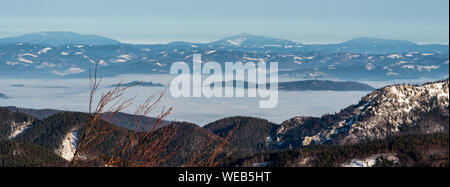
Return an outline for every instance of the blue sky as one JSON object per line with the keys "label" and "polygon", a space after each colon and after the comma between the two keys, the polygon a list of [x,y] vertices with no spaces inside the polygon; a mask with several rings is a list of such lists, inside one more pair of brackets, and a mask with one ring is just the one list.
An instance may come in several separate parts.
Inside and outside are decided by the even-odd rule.
{"label": "blue sky", "polygon": [[419,43],[441,43],[448,44],[449,38],[449,0],[279,0],[275,1],[263,0],[228,0],[224,1],[202,0],[166,0],[162,1],[138,0],[115,1],[109,0],[41,0],[37,1],[21,0],[8,1],[2,0],[0,4],[0,37],[12,36],[31,32],[46,31],[70,31],[88,34],[96,34],[117,39],[123,42],[134,43],[166,43],[179,40],[197,42],[207,42],[243,32],[280,38],[307,43],[337,43],[356,37],[374,37],[409,40]]}

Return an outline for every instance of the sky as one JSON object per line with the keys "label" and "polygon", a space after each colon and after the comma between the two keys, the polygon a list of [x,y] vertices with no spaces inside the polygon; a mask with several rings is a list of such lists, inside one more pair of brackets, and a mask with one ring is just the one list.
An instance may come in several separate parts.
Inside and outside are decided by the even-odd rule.
{"label": "sky", "polygon": [[0,0],[0,37],[5,37],[41,31],[68,31],[86,34],[95,34],[116,39],[122,42],[142,44],[167,43],[174,41],[209,42],[240,33],[248,33],[291,40],[306,43],[338,43],[357,37],[372,37],[407,40],[422,44],[438,43],[443,44],[449,44],[449,0],[292,0],[228,0],[224,1],[202,0],[122,0],[118,1],[110,0],[41,0],[37,1],[21,0]]}

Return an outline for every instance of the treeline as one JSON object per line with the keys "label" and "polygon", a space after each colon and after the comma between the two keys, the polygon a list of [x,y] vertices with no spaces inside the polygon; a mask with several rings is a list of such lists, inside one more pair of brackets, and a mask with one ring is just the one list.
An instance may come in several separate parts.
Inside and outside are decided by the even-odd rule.
{"label": "treeline", "polygon": [[[386,160],[381,160],[374,166],[397,166],[420,167],[449,167],[449,137],[448,133],[435,133],[433,134],[413,134],[389,137],[385,139],[368,141],[353,145],[342,146],[334,145],[314,145],[309,147],[292,150],[263,154],[259,154],[243,159],[228,160],[222,165],[227,166],[251,166],[257,163],[267,163],[269,167],[284,167],[301,166],[324,167],[338,167],[342,164],[352,159],[359,158],[363,159],[377,154],[392,153],[398,157],[400,163],[394,164]],[[304,164],[306,158],[311,160]]]}
{"label": "treeline", "polygon": [[238,156],[247,156],[254,153],[266,151],[270,150],[270,140],[267,138],[273,137],[276,133],[277,125],[268,121],[264,119],[249,117],[231,117],[229,118],[225,118],[206,125],[205,124],[204,128],[219,136],[223,138],[228,138],[227,140],[229,148],[233,149],[233,155]]}
{"label": "treeline", "polygon": [[48,150],[36,145],[29,143],[20,143],[15,141],[5,140],[0,140],[0,167],[29,167],[62,166],[67,166],[68,163],[63,159],[54,153]]}
{"label": "treeline", "polygon": [[80,128],[85,125],[89,115],[82,113],[62,112],[51,116],[45,119],[36,121],[27,129],[22,133],[17,136],[14,140],[21,142],[28,142],[36,144],[48,149],[53,150],[58,149],[65,136],[72,130]]}
{"label": "treeline", "polygon": [[62,112],[62,111],[50,109],[33,109],[16,107],[12,106],[7,106],[9,107],[3,107],[13,112],[15,112],[27,114],[39,119],[43,119],[48,117],[52,115],[57,113]]}
{"label": "treeline", "polygon": [[29,115],[21,113],[11,111],[6,108],[0,107],[0,140],[5,139],[7,139],[11,133],[11,122],[21,123],[22,122],[30,122],[35,120],[35,118]]}

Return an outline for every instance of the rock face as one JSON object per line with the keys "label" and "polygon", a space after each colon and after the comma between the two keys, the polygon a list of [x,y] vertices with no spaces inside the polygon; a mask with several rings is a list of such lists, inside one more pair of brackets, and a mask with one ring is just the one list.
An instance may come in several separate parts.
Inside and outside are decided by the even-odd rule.
{"label": "rock face", "polygon": [[303,145],[308,145],[312,143],[322,143],[329,141],[339,144],[354,144],[369,139],[379,139],[384,138],[390,135],[409,133],[422,133],[443,132],[448,131],[449,113],[449,80],[430,83],[418,86],[408,85],[395,85],[382,88],[375,91],[362,98],[359,105],[352,106],[347,109],[350,113],[320,132],[312,136],[308,136],[304,137]]}

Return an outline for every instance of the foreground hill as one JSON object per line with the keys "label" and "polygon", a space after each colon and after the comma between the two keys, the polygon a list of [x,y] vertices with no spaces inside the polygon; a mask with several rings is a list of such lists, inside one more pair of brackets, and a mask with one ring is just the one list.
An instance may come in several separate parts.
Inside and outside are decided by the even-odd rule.
{"label": "foreground hill", "polygon": [[[81,163],[87,162],[91,166],[101,166],[113,156],[119,157],[120,165],[129,167],[127,159],[121,159],[132,153],[135,148],[124,148],[132,141],[140,142],[144,145],[158,149],[152,157],[159,158],[163,161],[155,163],[158,166],[206,165],[219,143],[223,142],[223,138],[216,135],[205,129],[194,124],[177,122],[172,123],[166,122],[158,129],[151,133],[147,133],[146,129],[142,129],[138,131],[134,131],[129,128],[118,127],[103,120],[98,120],[91,129],[87,139],[91,139],[83,153]],[[70,112],[59,112],[44,119],[38,120],[26,114],[11,111],[5,108],[0,108],[0,129],[0,140],[5,140],[9,139],[15,142],[26,143],[30,143],[43,148],[59,156],[66,161],[70,161],[73,159],[75,152],[79,147],[79,142],[86,132],[86,125],[90,123],[93,119],[90,115],[84,113]],[[127,116],[130,121],[149,120],[140,116],[135,117]],[[15,124],[24,124],[20,131],[10,131],[15,128]],[[223,152],[216,155],[217,158],[224,158]],[[152,145],[165,144],[161,147]],[[97,134],[103,134],[97,137]],[[213,158],[211,162],[216,161]]]}
{"label": "foreground hill", "polygon": [[3,167],[56,167],[67,166],[68,162],[55,153],[41,147],[37,145],[30,143],[20,143],[15,141],[7,140],[0,140],[0,166]]}
{"label": "foreground hill", "polygon": [[62,111],[50,109],[33,109],[16,107],[12,106],[7,106],[9,107],[3,107],[13,112],[15,112],[27,114],[39,119],[43,119],[48,117],[52,115],[57,113],[62,112]]}
{"label": "foreground hill", "polygon": [[[157,119],[152,117],[142,116],[138,116],[119,112],[119,113],[112,115],[109,113],[99,116],[104,120],[119,127],[126,128],[133,130],[135,129],[134,122],[139,121],[142,125],[138,130],[146,129],[150,129]],[[37,109],[23,108],[11,106],[7,106],[2,108],[7,109],[13,112],[27,114],[41,120],[51,116],[58,113],[64,112],[65,111],[50,109]],[[169,122],[163,120],[159,126],[166,126]]]}
{"label": "foreground hill", "polygon": [[315,135],[310,137],[305,137],[304,145],[310,141],[320,143],[331,139],[334,143],[343,144],[354,144],[366,139],[378,139],[386,137],[393,134],[418,133],[448,132],[449,116],[449,80],[421,85],[395,85],[382,88],[375,91],[362,98],[358,105],[349,108],[349,115]]}
{"label": "foreground hill", "polygon": [[278,128],[276,124],[270,122],[264,119],[260,119],[251,117],[230,117],[213,122],[208,124],[204,126],[204,128],[219,136],[223,138],[229,137],[228,141],[234,150],[234,157],[239,156],[243,156],[265,151],[270,150],[270,146],[271,142],[270,137],[275,131]]}
{"label": "foreground hill", "polygon": [[366,140],[377,139],[381,139],[389,136],[403,134],[419,134],[439,132],[447,132],[449,120],[449,80],[431,83],[427,83],[423,85],[395,85],[382,88],[370,93],[366,96],[356,105],[352,105],[335,114],[325,115],[319,118],[311,117],[298,117],[288,120],[281,124],[276,137],[279,143],[286,146],[290,145],[297,146],[307,146],[313,144],[354,144]]}
{"label": "foreground hill", "polygon": [[259,154],[250,157],[226,161],[222,166],[241,167],[252,167],[256,166],[273,167],[449,167],[449,137],[448,133],[418,134],[414,134],[395,136],[377,140],[362,142],[358,144],[341,146],[335,145],[319,145],[278,152]]}
{"label": "foreground hill", "polygon": [[[263,119],[248,117],[232,117],[219,120],[202,127],[195,124],[179,122],[167,122],[150,135],[147,128],[135,132],[121,125],[116,125],[100,119],[95,125],[95,130],[86,135],[104,134],[96,141],[91,143],[89,149],[85,150],[83,158],[92,158],[85,166],[102,166],[114,155],[119,157],[118,166],[131,166],[130,157],[137,148],[133,146],[125,151],[119,151],[127,146],[126,141],[132,140],[141,145],[155,146],[152,158],[158,158],[157,166],[214,166],[218,165],[235,166],[405,166],[448,166],[449,94],[449,79],[420,85],[393,85],[378,89],[363,97],[359,103],[348,107],[335,114],[328,114],[321,117],[297,117],[287,120],[281,124],[275,124]],[[86,132],[84,127],[93,117],[85,113],[63,112],[54,114],[44,119],[39,120],[29,115],[0,107],[0,139],[24,143],[31,143],[46,149],[69,161],[79,146],[78,142]],[[143,119],[152,124],[152,119],[123,114],[123,121],[115,124],[127,124],[134,119]]]}
{"label": "foreground hill", "polygon": [[0,139],[10,139],[16,136],[25,130],[32,122],[36,120],[36,118],[30,115],[22,113],[10,111],[9,109],[0,107]]}

